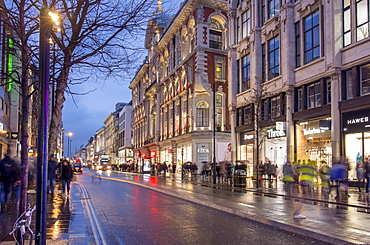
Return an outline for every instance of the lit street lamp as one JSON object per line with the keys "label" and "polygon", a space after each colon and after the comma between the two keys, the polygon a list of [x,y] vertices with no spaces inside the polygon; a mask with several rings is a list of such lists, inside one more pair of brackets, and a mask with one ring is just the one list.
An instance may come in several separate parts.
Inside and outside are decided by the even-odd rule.
{"label": "lit street lamp", "polygon": [[47,183],[48,139],[48,135],[49,95],[50,64],[50,40],[53,23],[60,24],[56,22],[58,15],[51,13],[45,5],[40,11],[40,24],[39,53],[39,86],[40,100],[41,104],[38,125],[38,132],[37,149],[38,155],[36,190],[36,229],[35,227],[36,235],[35,244],[39,245],[42,244],[46,244],[46,207],[47,197],[46,199]]}
{"label": "lit street lamp", "polygon": [[67,144],[68,142],[67,149],[67,157],[70,158],[71,150],[71,141],[73,140],[69,140],[71,139],[69,138],[73,136],[73,133],[72,132],[68,132],[67,135],[68,139],[67,137]]}

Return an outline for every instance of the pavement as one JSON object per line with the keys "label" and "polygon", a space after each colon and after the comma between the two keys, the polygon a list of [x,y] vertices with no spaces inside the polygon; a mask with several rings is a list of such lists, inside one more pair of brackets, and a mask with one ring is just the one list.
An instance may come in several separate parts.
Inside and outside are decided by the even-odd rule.
{"label": "pavement", "polygon": [[[214,184],[212,180],[199,176],[189,177],[181,182],[181,176],[170,174],[163,176],[151,177],[147,175],[117,172],[108,177],[101,176],[102,179],[126,182],[213,208],[273,226],[285,230],[317,239],[332,244],[370,244],[370,235],[368,227],[370,219],[370,196],[360,192],[354,187],[349,187],[349,196],[334,188],[329,192],[322,191],[317,185],[313,193],[306,193],[298,188],[287,190],[281,181],[265,181],[257,187],[255,181],[247,179],[246,187],[235,187],[225,182]],[[78,184],[73,183],[70,196],[62,196],[59,185],[58,190],[53,197],[48,196],[47,217],[47,244],[94,244],[89,218],[84,209],[85,197]],[[16,217],[15,204],[9,203],[5,213],[0,215],[0,240],[7,235]],[[293,219],[293,212],[300,208],[307,219]],[[29,198],[32,204],[35,199],[35,191],[29,190]],[[15,244],[10,235],[3,244]],[[97,175],[95,171],[86,170],[85,174],[93,176]],[[122,176],[126,176],[123,181]]]}

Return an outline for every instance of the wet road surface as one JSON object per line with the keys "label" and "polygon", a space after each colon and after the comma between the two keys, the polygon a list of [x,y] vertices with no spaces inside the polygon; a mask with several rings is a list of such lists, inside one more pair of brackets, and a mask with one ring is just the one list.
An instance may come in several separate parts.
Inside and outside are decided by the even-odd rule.
{"label": "wet road surface", "polygon": [[[164,194],[145,188],[127,183],[103,179],[98,179],[84,174],[77,177],[77,183],[87,191],[89,200],[93,206],[98,220],[97,226],[102,228],[103,241],[107,244],[326,244],[319,241],[275,228],[271,226],[263,224],[197,204]],[[109,175],[122,179],[126,178],[134,180],[140,176],[112,173]],[[154,186],[158,178],[149,178]],[[108,172],[103,172],[102,177],[106,176]],[[90,174],[97,174],[94,170]]]}

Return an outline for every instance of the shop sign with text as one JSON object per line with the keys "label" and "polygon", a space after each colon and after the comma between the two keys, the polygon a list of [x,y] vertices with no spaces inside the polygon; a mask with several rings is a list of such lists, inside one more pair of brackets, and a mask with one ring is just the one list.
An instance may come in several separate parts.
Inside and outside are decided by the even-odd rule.
{"label": "shop sign with text", "polygon": [[343,114],[343,131],[346,133],[354,133],[370,131],[370,113],[369,109],[364,111],[358,111],[354,112],[346,113]]}
{"label": "shop sign with text", "polygon": [[284,130],[278,130],[275,128],[271,128],[267,130],[267,138],[271,139],[272,138],[286,137],[286,131]]}

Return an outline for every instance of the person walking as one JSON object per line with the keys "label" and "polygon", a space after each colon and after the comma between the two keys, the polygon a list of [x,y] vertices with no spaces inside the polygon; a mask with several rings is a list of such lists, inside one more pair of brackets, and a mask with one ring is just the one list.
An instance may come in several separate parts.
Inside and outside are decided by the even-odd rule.
{"label": "person walking", "polygon": [[362,192],[361,187],[361,186],[363,187],[364,186],[365,176],[365,167],[362,161],[357,161],[356,166],[356,175],[358,182],[358,188],[359,192]]}
{"label": "person walking", "polygon": [[365,164],[365,173],[366,183],[367,181],[366,185],[366,189],[365,190],[367,195],[369,195],[370,193],[370,158],[368,159],[367,160]]}
{"label": "person walking", "polygon": [[8,196],[12,187],[15,182],[20,180],[18,171],[17,170],[15,161],[11,158],[9,154],[5,154],[3,159],[0,162],[0,174],[2,179],[3,187],[1,191],[0,196],[2,196],[1,211],[2,212],[6,211],[5,210],[5,206],[7,202],[8,198]]}
{"label": "person walking", "polygon": [[322,190],[325,192],[329,192],[330,190],[330,173],[331,169],[330,168],[325,161],[322,161],[322,165],[319,171],[319,174],[321,181]]}
{"label": "person walking", "polygon": [[284,165],[283,168],[283,182],[285,183],[287,190],[291,191],[295,182],[295,181],[294,177],[295,173],[293,166],[288,160]]}
{"label": "person walking", "polygon": [[55,183],[56,175],[56,171],[58,166],[56,160],[56,156],[53,154],[52,154],[48,162],[48,166],[47,191],[48,194],[54,195]]}
{"label": "person walking", "polygon": [[70,190],[70,183],[73,177],[73,173],[71,165],[69,161],[67,160],[63,160],[59,168],[60,170],[60,178],[62,182],[62,194],[64,195],[66,194],[65,190],[67,189],[67,195],[69,194]]}

